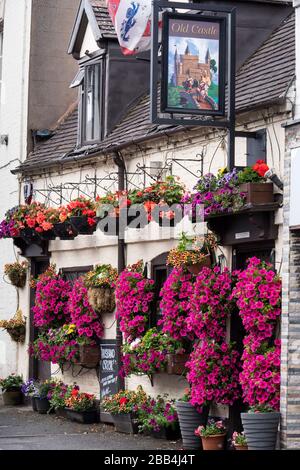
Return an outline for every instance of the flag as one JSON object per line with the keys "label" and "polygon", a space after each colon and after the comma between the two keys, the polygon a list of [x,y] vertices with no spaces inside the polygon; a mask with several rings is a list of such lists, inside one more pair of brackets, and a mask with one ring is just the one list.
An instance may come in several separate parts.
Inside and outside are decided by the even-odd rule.
{"label": "flag", "polygon": [[107,5],[110,16],[115,28],[116,32],[122,51],[124,55],[133,55],[150,49],[151,45],[151,25],[150,21],[151,13],[151,0],[106,0]]}

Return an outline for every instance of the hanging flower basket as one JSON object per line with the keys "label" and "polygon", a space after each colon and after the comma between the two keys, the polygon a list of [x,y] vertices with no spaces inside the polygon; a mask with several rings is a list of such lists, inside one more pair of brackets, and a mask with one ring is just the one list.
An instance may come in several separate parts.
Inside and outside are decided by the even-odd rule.
{"label": "hanging flower basket", "polygon": [[113,289],[109,288],[93,287],[88,288],[88,299],[90,304],[95,311],[100,314],[103,313],[112,313],[115,308],[115,294]]}
{"label": "hanging flower basket", "polygon": [[54,224],[54,231],[57,237],[58,237],[62,240],[72,240],[77,236],[77,232],[75,229],[69,222],[65,221],[66,222],[58,223]]}
{"label": "hanging flower basket", "polygon": [[168,353],[166,357],[167,362],[166,369],[167,374],[172,375],[183,375],[186,373],[186,369],[185,365],[189,358],[189,354],[181,353],[183,354],[177,353],[179,354],[172,354]]}
{"label": "hanging flower basket", "polygon": [[23,288],[25,286],[27,273],[28,263],[26,262],[18,263],[20,262],[16,262],[11,264],[6,264],[4,268],[4,272],[8,277],[12,285],[19,288]]}
{"label": "hanging flower basket", "polygon": [[6,330],[10,336],[13,341],[23,343],[25,342],[25,338],[26,330],[25,325],[21,325],[16,327],[11,328],[7,327]]}
{"label": "hanging flower basket", "polygon": [[186,265],[186,267],[190,273],[194,274],[195,275],[199,274],[200,271],[205,267],[211,267],[212,263],[211,260],[211,256],[212,255],[208,254],[204,256],[201,261],[195,264]]}
{"label": "hanging flower basket", "polygon": [[18,342],[22,342],[21,343],[25,341],[26,327],[26,323],[23,317],[22,312],[21,310],[17,310],[16,314],[15,315],[12,319],[8,320],[1,320],[0,323],[0,328],[2,328],[6,330],[12,339],[13,341]]}
{"label": "hanging flower basket", "polygon": [[96,344],[94,345],[80,345],[79,348],[79,358],[76,362],[76,364],[82,366],[82,367],[93,368],[97,366],[99,364],[100,360],[100,348]]}
{"label": "hanging flower basket", "polygon": [[20,231],[20,237],[24,240],[27,245],[35,244],[39,244],[41,241],[41,239],[39,235],[34,229],[30,228],[25,228]]}
{"label": "hanging flower basket", "polygon": [[97,225],[95,222],[93,225],[89,224],[87,216],[81,215],[83,216],[74,216],[70,217],[70,222],[72,226],[78,233],[79,234],[86,235],[90,235],[94,233],[96,229]]}

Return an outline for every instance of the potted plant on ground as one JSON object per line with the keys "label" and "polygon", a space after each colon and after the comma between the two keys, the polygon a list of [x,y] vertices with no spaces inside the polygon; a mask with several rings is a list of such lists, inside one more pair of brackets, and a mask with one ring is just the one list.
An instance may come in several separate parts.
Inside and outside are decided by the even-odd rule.
{"label": "potted plant on ground", "polygon": [[224,450],[225,447],[226,429],[222,421],[217,421],[210,419],[206,426],[200,426],[195,430],[195,434],[201,438],[203,451],[210,450],[217,451]]}
{"label": "potted plant on ground", "polygon": [[66,416],[72,421],[84,424],[89,424],[94,423],[98,421],[98,416],[95,399],[95,395],[82,392],[79,392],[78,387],[74,387],[68,395],[65,401],[65,406],[67,411]]}
{"label": "potted plant on ground", "polygon": [[176,401],[176,408],[178,416],[180,428],[181,433],[183,441],[183,449],[199,449],[199,439],[195,436],[194,430],[200,426],[205,426],[207,422],[209,410],[209,406],[196,407],[191,404],[190,401],[191,398],[190,389],[186,389],[185,393],[182,398]]}
{"label": "potted plant on ground", "polygon": [[243,431],[242,433],[234,432],[232,436],[232,443],[235,449],[236,450],[241,451],[248,450],[247,441]]}
{"label": "potted plant on ground", "polygon": [[85,275],[84,280],[85,285],[88,289],[88,299],[90,304],[95,311],[100,314],[103,313],[110,313],[114,311],[115,305],[115,295],[114,290],[116,282],[118,278],[118,271],[110,265],[103,264],[105,265],[96,265],[94,269]]}
{"label": "potted plant on ground", "polygon": [[25,397],[30,398],[32,406],[33,411],[37,411],[36,403],[35,399],[38,394],[38,381],[37,381],[33,379],[30,379],[24,383],[21,388],[22,392]]}
{"label": "potted plant on ground", "polygon": [[8,332],[10,336],[13,341],[23,343],[25,340],[26,327],[26,323],[23,317],[22,311],[19,308],[16,313],[12,319],[8,320],[0,320],[0,327],[4,329]]}
{"label": "potted plant on ground", "polygon": [[67,217],[71,224],[73,226],[77,233],[87,235],[93,234],[96,229],[96,215],[95,202],[82,196],[72,201],[66,206]]}
{"label": "potted plant on ground", "polygon": [[158,439],[177,440],[180,436],[180,430],[179,428],[177,412],[174,406],[174,400],[169,400],[167,395],[162,396],[158,396],[154,399],[149,397],[147,402],[140,405],[138,409],[139,431],[146,434],[149,434],[153,437]]}
{"label": "potted plant on ground", "polygon": [[22,262],[17,262],[10,264],[6,264],[4,267],[4,274],[7,275],[12,285],[19,288],[23,288],[25,286],[26,282],[26,278],[28,266],[28,262],[24,261]]}
{"label": "potted plant on ground", "polygon": [[148,404],[148,397],[141,386],[139,386],[136,391],[125,390],[111,396],[107,397],[102,400],[101,405],[105,411],[111,413],[116,431],[121,433],[134,434],[138,433],[138,413],[142,406]]}
{"label": "potted plant on ground", "polygon": [[64,384],[62,381],[58,381],[51,393],[51,397],[49,401],[50,405],[50,410],[54,410],[57,416],[63,417],[67,417],[67,413],[65,405],[66,399],[70,398],[72,389],[79,389],[79,387],[75,385],[77,384],[71,385]]}
{"label": "potted plant on ground", "polygon": [[38,414],[46,414],[51,412],[50,400],[52,396],[52,392],[54,389],[57,383],[58,382],[52,379],[48,379],[37,384],[37,393],[35,397],[35,402]]}
{"label": "potted plant on ground", "polygon": [[22,404],[22,393],[21,388],[23,384],[23,376],[12,374],[4,379],[0,379],[0,386],[3,392],[3,399],[4,405],[9,406],[16,406]]}
{"label": "potted plant on ground", "polygon": [[214,259],[214,250],[218,247],[216,237],[212,234],[208,234],[204,236],[195,236],[189,237],[183,232],[181,235],[180,241],[177,247],[170,250],[167,261],[167,264],[177,268],[184,267],[193,274],[197,275],[203,267],[210,267]]}

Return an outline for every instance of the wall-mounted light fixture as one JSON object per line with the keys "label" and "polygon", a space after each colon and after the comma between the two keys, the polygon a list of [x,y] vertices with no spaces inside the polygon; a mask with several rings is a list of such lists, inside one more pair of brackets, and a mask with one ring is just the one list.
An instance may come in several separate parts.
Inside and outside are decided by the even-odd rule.
{"label": "wall-mounted light fixture", "polygon": [[269,179],[281,190],[283,190],[283,183],[279,178],[273,169],[269,169],[265,174],[264,177]]}

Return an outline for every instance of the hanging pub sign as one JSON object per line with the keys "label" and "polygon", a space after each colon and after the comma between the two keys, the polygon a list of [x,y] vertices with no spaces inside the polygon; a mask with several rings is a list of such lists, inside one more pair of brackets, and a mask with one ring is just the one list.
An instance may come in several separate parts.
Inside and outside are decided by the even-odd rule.
{"label": "hanging pub sign", "polygon": [[166,113],[171,113],[224,116],[225,90],[226,19],[209,16],[173,13],[163,12],[162,52],[161,112]]}

